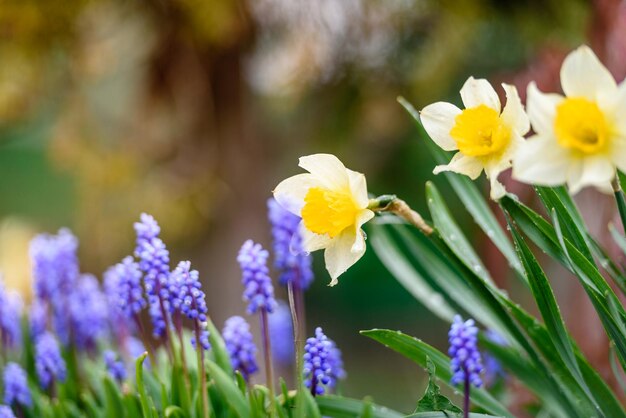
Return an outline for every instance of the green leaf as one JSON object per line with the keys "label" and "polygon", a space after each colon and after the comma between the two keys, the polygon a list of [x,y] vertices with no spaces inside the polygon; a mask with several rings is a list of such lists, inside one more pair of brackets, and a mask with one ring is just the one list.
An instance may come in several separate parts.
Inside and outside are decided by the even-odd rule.
{"label": "green leaf", "polygon": [[[451,412],[422,412],[406,416],[406,418],[453,418],[455,415]],[[475,413],[470,413],[468,418],[497,418],[496,416],[492,415],[481,414]],[[460,415],[456,415],[456,417],[460,418]]]}
{"label": "green leaf", "polygon": [[[522,277],[521,266],[511,243],[474,182],[466,176],[450,172],[446,172],[442,174],[449,181],[455,192],[475,221],[487,236],[506,258],[510,266]],[[399,96],[398,101],[415,121],[418,131],[424,142],[438,164],[448,164],[450,156],[444,151],[439,148],[430,138],[424,129],[420,119],[419,114],[411,104],[403,98]]]}
{"label": "green leaf", "polygon": [[207,325],[209,333],[209,341],[211,345],[211,353],[213,354],[215,362],[226,374],[233,375],[233,371],[231,361],[223,339],[219,331],[212,322],[210,317],[207,322]]}
{"label": "green leaf", "polygon": [[433,183],[427,181],[426,186],[426,195],[429,208],[434,224],[436,228],[447,245],[467,267],[471,269],[484,280],[493,283],[492,279],[483,263],[452,217],[441,195]]}
{"label": "green leaf", "polygon": [[[431,346],[417,339],[396,331],[375,329],[367,331],[361,331],[362,334],[377,341],[399,353],[416,363],[423,368],[427,368],[427,357],[437,366],[435,371],[437,378],[452,389],[457,389],[449,383],[453,374],[450,369],[450,360],[447,356]],[[487,392],[483,389],[471,388],[471,398],[476,405],[493,414],[506,417],[513,417],[513,415],[500,403]]]}
{"label": "green leaf", "polygon": [[371,418],[401,418],[406,415],[383,407],[375,405],[368,401],[364,401],[331,395],[324,395],[315,397],[316,402],[322,415],[334,418],[357,418],[362,417],[366,407]]}
{"label": "green leaf", "polygon": [[405,289],[432,312],[440,318],[449,322],[451,321],[455,313],[454,309],[446,302],[440,292],[435,289],[421,272],[414,268],[397,246],[390,238],[388,233],[382,228],[376,228],[375,233],[371,234],[370,240],[372,247],[383,264]]}
{"label": "green leaf", "polygon": [[103,380],[103,384],[105,391],[105,398],[106,418],[122,418],[126,416],[121,394],[117,386],[109,376],[105,376]]}
{"label": "green leaf", "polygon": [[143,417],[148,417],[152,416],[149,399],[146,393],[144,382],[143,365],[144,361],[149,354],[145,351],[136,361],[136,379],[137,389],[139,394]]}
{"label": "green leaf", "polygon": [[427,357],[426,359],[429,378],[428,386],[424,395],[418,402],[415,412],[444,411],[449,411],[455,413],[459,413],[463,411],[460,408],[456,406],[447,398],[440,393],[440,387],[437,385],[435,375],[436,367],[432,361]]}
{"label": "green leaf", "polygon": [[217,388],[223,395],[225,399],[237,414],[241,418],[249,418],[251,414],[249,403],[239,389],[239,388],[235,382],[234,377],[228,374],[217,365],[217,364],[210,360],[206,360],[206,367],[208,368],[210,377],[214,380]]}
{"label": "green leaf", "polygon": [[165,418],[186,418],[189,416],[188,415],[183,409],[178,406],[170,405],[172,406],[168,406],[165,410],[164,413]]}
{"label": "green leaf", "polygon": [[626,237],[619,232],[613,224],[609,225],[610,232],[615,242],[624,254],[626,255]]}
{"label": "green leaf", "polygon": [[566,366],[566,370],[570,372],[577,383],[584,392],[587,398],[593,405],[591,412],[599,408],[597,402],[583,378],[572,346],[571,339],[566,329],[554,294],[548,280],[536,259],[513,224],[510,229],[520,258],[527,276],[532,292],[549,334],[555,347]]}

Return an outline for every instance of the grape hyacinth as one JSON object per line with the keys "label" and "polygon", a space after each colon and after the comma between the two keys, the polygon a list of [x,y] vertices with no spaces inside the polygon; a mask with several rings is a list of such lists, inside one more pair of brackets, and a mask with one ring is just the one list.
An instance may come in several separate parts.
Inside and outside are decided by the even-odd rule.
{"label": "grape hyacinth", "polygon": [[278,301],[277,307],[272,313],[268,315],[269,327],[273,359],[278,363],[284,366],[288,366],[292,364],[294,359],[294,336],[293,323],[290,308],[284,301]]}
{"label": "grape hyacinth", "polygon": [[197,270],[191,270],[191,263],[188,261],[181,261],[176,268],[171,274],[170,287],[175,290],[172,295],[171,304],[173,308],[179,310],[190,319],[206,323],[208,310],[206,305],[205,296],[199,278],[199,274]]}
{"label": "grape hyacinth", "polygon": [[35,366],[40,385],[44,389],[49,388],[54,381],[64,381],[66,377],[66,365],[61,355],[58,343],[52,334],[46,332],[39,337],[36,343],[35,352]]}
{"label": "grape hyacinth", "polygon": [[111,267],[105,272],[104,277],[105,284],[112,307],[117,309],[128,319],[132,319],[144,309],[147,305],[142,286],[142,273],[138,265],[131,256],[127,256],[119,263]]}
{"label": "grape hyacinth", "polygon": [[280,272],[279,281],[282,285],[286,285],[291,281],[296,288],[304,290],[308,289],[314,278],[312,267],[312,256],[303,250],[302,243],[302,239],[299,227],[300,226],[301,218],[283,208],[274,198],[270,198],[267,203],[268,207],[268,215],[272,228],[271,230],[273,242],[274,266]]}
{"label": "grape hyacinth", "polygon": [[329,355],[327,360],[330,365],[331,371],[330,376],[330,381],[328,384],[328,388],[336,388],[338,381],[345,379],[347,374],[344,369],[344,365],[341,352],[334,341],[330,339],[327,340],[330,342]]}
{"label": "grape hyacinth", "polygon": [[6,290],[0,277],[0,344],[6,348],[15,348],[21,344],[21,330],[20,323],[23,306],[22,300],[18,293]]}
{"label": "grape hyacinth", "polygon": [[0,405],[0,418],[15,418],[15,416],[13,413],[13,412],[10,407],[4,405]]}
{"label": "grape hyacinth", "polygon": [[251,240],[247,240],[240,249],[237,259],[240,265],[242,272],[242,282],[244,286],[243,300],[249,303],[247,309],[248,314],[254,314],[260,310],[264,310],[269,313],[272,313],[277,303],[274,297],[274,290],[269,275],[269,271],[267,266],[268,252],[262,248],[261,244],[256,244]]}
{"label": "grape hyacinth", "polygon": [[111,377],[120,383],[126,379],[127,375],[126,368],[124,362],[120,360],[115,352],[110,350],[106,350],[103,355],[104,361],[108,372]]}
{"label": "grape hyacinth", "polygon": [[[485,373],[484,379],[487,386],[492,386],[500,378],[506,377],[506,373],[501,364],[493,355],[487,353],[483,356]],[[500,346],[506,346],[509,344],[504,337],[496,331],[490,329],[485,332],[485,335],[488,340]]]}
{"label": "grape hyacinth", "polygon": [[46,331],[47,327],[48,317],[48,313],[47,304],[39,299],[35,299],[32,303],[29,310],[29,323],[30,333],[32,340],[37,340],[38,337]]}
{"label": "grape hyacinth", "polygon": [[315,336],[307,339],[305,346],[303,373],[305,386],[310,390],[313,396],[325,394],[325,387],[331,383],[331,379],[333,375],[332,362],[330,359],[332,344],[319,326],[315,331]]}
{"label": "grape hyacinth", "polygon": [[245,380],[249,382],[249,377],[253,374],[258,371],[258,367],[255,357],[257,349],[254,343],[249,324],[240,316],[234,316],[226,320],[222,333],[223,338],[230,356],[231,362],[234,370],[239,370]]}
{"label": "grape hyacinth", "polygon": [[475,320],[470,319],[463,321],[460,315],[456,315],[449,332],[449,339],[450,347],[448,352],[451,358],[451,367],[453,374],[451,381],[453,385],[464,384],[464,417],[469,417],[470,393],[470,386],[481,387],[483,383],[480,374],[483,370],[482,362],[480,353],[477,347],[477,339],[478,329],[475,324]]}
{"label": "grape hyacinth", "polygon": [[135,255],[139,260],[139,267],[144,273],[144,283],[150,307],[149,311],[153,326],[153,333],[156,338],[166,335],[168,320],[166,310],[168,309],[169,291],[169,253],[163,241],[159,238],[160,228],[154,218],[147,214],[143,213],[140,218],[140,222],[133,224],[137,235]]}
{"label": "grape hyacinth", "polygon": [[60,229],[57,235],[41,234],[37,235],[30,243],[30,255],[33,268],[34,289],[36,297],[54,304],[54,298],[57,294],[66,292],[72,288],[79,275],[79,269],[77,253],[78,245],[78,239],[67,229]]}
{"label": "grape hyacinth", "polygon": [[11,362],[6,365],[4,371],[4,403],[8,405],[18,405],[28,407],[32,405],[31,393],[28,385],[26,372],[17,364]]}
{"label": "grape hyacinth", "polygon": [[[210,350],[211,346],[209,340],[209,331],[205,329],[202,329],[200,333],[200,343],[203,350]],[[192,336],[191,339],[192,348],[197,349],[196,338],[197,340],[196,336]]]}
{"label": "grape hyacinth", "polygon": [[72,335],[73,341],[77,348],[82,349],[91,349],[95,348],[97,340],[106,333],[108,322],[108,307],[106,303],[106,299],[100,287],[98,280],[92,275],[85,274],[81,276],[77,283],[76,287],[70,295],[68,308],[72,330]]}

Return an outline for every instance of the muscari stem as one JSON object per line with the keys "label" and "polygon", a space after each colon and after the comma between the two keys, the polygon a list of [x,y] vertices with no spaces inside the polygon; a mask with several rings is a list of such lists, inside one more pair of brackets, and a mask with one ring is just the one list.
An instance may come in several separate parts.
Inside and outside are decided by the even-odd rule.
{"label": "muscari stem", "polygon": [[464,394],[463,413],[464,418],[469,418],[470,400],[470,383],[469,374],[466,369],[465,373],[464,384]]}
{"label": "muscari stem", "polygon": [[179,310],[175,314],[176,316],[173,320],[179,343],[180,357],[182,365],[185,382],[188,388],[190,388],[190,383],[188,371],[186,361],[186,356],[184,347],[184,343],[182,321],[182,316]]}
{"label": "muscari stem", "polygon": [[200,376],[201,386],[201,398],[203,414],[203,418],[209,418],[208,405],[208,396],[206,378],[206,374],[204,364],[204,349],[202,346],[200,336],[201,338],[201,333],[199,324],[198,320],[194,320],[194,326],[196,341],[196,347],[198,367],[198,372]]}
{"label": "muscari stem", "polygon": [[276,413],[276,400],[274,390],[274,374],[271,356],[271,343],[269,333],[268,314],[266,309],[261,309],[260,315],[261,323],[261,329],[263,344],[265,366],[267,385],[269,390],[270,402],[270,416],[274,416]]}
{"label": "muscari stem", "polygon": [[618,176],[617,172],[612,182],[612,185],[618,209],[622,223],[623,230],[626,232],[626,201],[623,190],[622,191],[619,178],[619,174]]}
{"label": "muscari stem", "polygon": [[303,370],[303,338],[300,332],[301,327],[299,321],[294,295],[293,281],[288,281],[288,296],[294,331],[294,340],[296,360],[296,369],[297,393],[295,409],[296,414],[296,418],[304,418],[304,405],[305,400],[304,395],[304,382],[302,370]]}
{"label": "muscari stem", "polygon": [[137,326],[139,333],[140,338],[144,346],[144,348],[148,353],[149,359],[154,368],[156,366],[155,357],[151,346],[142,323],[140,317],[136,314],[134,314],[134,320]]}
{"label": "muscari stem", "polygon": [[373,199],[371,199],[368,206],[369,209],[376,212],[390,212],[403,219],[417,228],[427,236],[433,234],[433,229],[425,221],[419,213],[410,208],[409,204],[393,195],[383,195]]}

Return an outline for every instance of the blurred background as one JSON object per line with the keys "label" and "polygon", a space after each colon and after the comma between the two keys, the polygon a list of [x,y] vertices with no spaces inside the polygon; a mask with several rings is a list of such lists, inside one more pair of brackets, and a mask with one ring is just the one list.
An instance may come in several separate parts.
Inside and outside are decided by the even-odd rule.
{"label": "blurred background", "polygon": [[[227,316],[244,312],[236,253],[247,237],[270,245],[265,202],[278,181],[297,172],[297,156],[324,151],[338,155],[348,167],[366,174],[372,193],[396,193],[418,209],[424,210],[424,181],[432,178],[433,164],[403,109],[395,101],[400,94],[419,108],[438,99],[459,103],[458,90],[469,75],[517,85],[523,97],[528,80],[536,80],[541,89],[559,91],[558,70],[565,54],[582,43],[590,45],[620,81],[626,76],[626,1],[616,0],[308,0],[66,0],[62,1],[4,0],[0,4],[0,267],[9,285],[29,293],[28,241],[38,232],[70,227],[80,239],[81,270],[98,274],[134,250],[133,222],[145,211],[157,217],[174,262],[189,258],[199,271],[207,289],[210,313],[219,326]],[[431,316],[383,268],[370,249],[365,259],[344,275],[338,286],[330,290],[321,254],[315,254],[317,279],[307,295],[309,332],[318,324],[343,349],[348,376],[342,393],[356,397],[372,395],[376,401],[409,412],[423,389],[424,372],[357,333],[373,327],[401,329],[443,348],[448,327]],[[575,282],[556,267],[552,277],[575,335],[585,336],[584,349],[596,364],[609,375],[605,340]],[[507,266],[458,206],[456,213],[503,287],[509,285]],[[613,214],[591,190],[578,196],[600,235]],[[512,296],[523,302],[527,295],[512,287]],[[525,188],[511,184],[512,189],[523,197]]]}

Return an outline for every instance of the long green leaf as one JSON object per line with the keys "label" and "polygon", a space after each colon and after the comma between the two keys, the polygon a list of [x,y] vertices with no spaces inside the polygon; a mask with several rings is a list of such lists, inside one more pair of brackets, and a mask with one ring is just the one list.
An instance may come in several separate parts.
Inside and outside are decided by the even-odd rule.
{"label": "long green leaf", "polygon": [[426,186],[426,195],[428,204],[434,225],[447,245],[467,267],[471,269],[484,280],[493,283],[488,271],[461,230],[452,217],[439,192],[433,183],[427,181]]}
{"label": "long green leaf", "polygon": [[387,408],[371,404],[360,400],[331,395],[317,396],[315,400],[322,415],[334,418],[358,418],[362,416],[363,411],[367,408],[372,418],[401,418],[406,415]]}
{"label": "long green leaf", "polygon": [[[452,375],[450,368],[450,358],[438,350],[422,341],[397,331],[373,329],[375,330],[361,331],[362,334],[379,342],[415,362],[423,368],[427,368],[427,360],[429,358],[434,363],[436,368],[435,372],[440,381],[450,387],[455,389],[450,383]],[[482,389],[472,388],[471,397],[473,402],[492,414],[505,417],[514,417],[509,411],[486,391]]]}
{"label": "long green leaf", "polygon": [[150,404],[148,398],[145,388],[144,382],[143,363],[148,355],[145,351],[135,362],[136,366],[136,380],[137,388],[139,395],[142,409],[142,413],[144,417],[148,417],[152,416],[152,412],[150,408]]}
{"label": "long green leaf", "polygon": [[215,382],[216,386],[230,405],[236,412],[239,418],[249,418],[251,414],[249,403],[242,394],[234,380],[234,376],[230,376],[215,363],[207,359],[206,361],[210,376]]}

